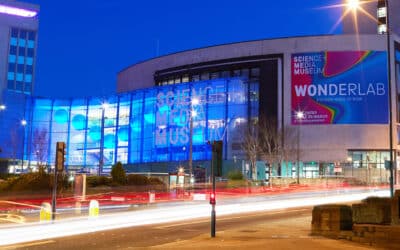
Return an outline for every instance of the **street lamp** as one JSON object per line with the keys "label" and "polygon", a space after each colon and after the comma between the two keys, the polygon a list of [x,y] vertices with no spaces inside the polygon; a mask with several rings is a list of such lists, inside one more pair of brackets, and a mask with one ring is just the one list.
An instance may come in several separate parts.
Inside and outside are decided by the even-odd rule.
{"label": "street lamp", "polygon": [[7,107],[3,104],[1,105],[0,106],[0,110],[5,110],[6,108]]}
{"label": "street lamp", "polygon": [[101,104],[101,111],[102,109],[101,117],[101,122],[100,147],[99,165],[98,174],[100,176],[102,174],[104,162],[104,129],[105,123],[104,125],[105,113],[106,109],[108,109],[109,105],[109,104],[105,102]]}
{"label": "street lamp", "polygon": [[24,119],[22,119],[20,123],[23,129],[22,140],[22,146],[21,157],[22,161],[21,168],[21,173],[23,173],[24,165],[24,158],[25,144],[24,146],[25,142],[25,126],[27,125],[27,121]]}
{"label": "street lamp", "polygon": [[347,4],[347,8],[350,10],[355,11],[358,9],[359,9],[360,5],[360,1],[358,0],[348,0],[346,6]]}
{"label": "street lamp", "polygon": [[387,68],[388,76],[388,81],[389,103],[389,144],[390,150],[389,148],[390,154],[390,193],[392,198],[394,195],[394,178],[393,169],[394,171],[393,164],[394,160],[393,153],[393,124],[392,117],[393,119],[392,102],[392,97],[391,64],[391,47],[390,36],[389,15],[389,5],[388,0],[385,0],[386,12],[386,29],[387,51],[387,64],[388,70]]}
{"label": "street lamp", "polygon": [[[393,116],[392,101],[392,97],[391,64],[391,49],[390,28],[390,24],[389,13],[390,15],[389,6],[389,0],[383,0],[386,10],[386,29],[378,28],[382,33],[386,31],[387,49],[387,63],[388,85],[388,89],[389,95],[388,93],[389,113],[389,147],[390,159],[389,163],[390,179],[390,193],[392,198],[394,194],[394,176],[393,172],[394,168],[393,167],[394,163],[393,148],[393,122],[392,120]],[[346,5],[349,11],[353,11],[355,13],[359,9],[361,9],[361,4],[360,0],[348,0]],[[382,25],[381,22],[377,24]]]}
{"label": "street lamp", "polygon": [[190,184],[193,184],[194,183],[193,174],[193,119],[197,116],[197,112],[194,110],[194,106],[199,104],[199,99],[197,98],[192,98],[190,105],[191,105],[190,110],[190,115],[189,120],[190,118],[190,122],[189,127],[190,125],[189,131],[190,129],[189,136],[189,178]]}
{"label": "street lamp", "polygon": [[296,114],[296,118],[298,121],[297,139],[297,150],[296,155],[297,161],[296,166],[297,180],[297,184],[300,184],[300,129],[301,123],[305,116],[303,111],[296,111],[295,116]]}

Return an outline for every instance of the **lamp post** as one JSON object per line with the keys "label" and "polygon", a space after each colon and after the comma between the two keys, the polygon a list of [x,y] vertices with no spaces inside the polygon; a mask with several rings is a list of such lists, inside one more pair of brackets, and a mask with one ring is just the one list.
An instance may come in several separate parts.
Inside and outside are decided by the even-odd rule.
{"label": "lamp post", "polygon": [[24,119],[21,120],[21,125],[23,130],[22,139],[22,146],[21,157],[22,161],[21,168],[21,173],[23,173],[24,165],[24,156],[25,144],[24,146],[25,142],[25,126],[27,125],[27,121]]}
{"label": "lamp post", "polygon": [[304,120],[304,112],[302,111],[296,111],[296,119],[298,120],[297,139],[297,144],[296,161],[297,161],[296,165],[297,183],[298,184],[300,184],[300,128],[302,121],[303,118]]}
{"label": "lamp post", "polygon": [[197,115],[196,111],[194,110],[194,106],[199,104],[199,99],[195,98],[194,97],[191,101],[190,106],[190,115],[189,120],[190,118],[189,124],[189,149],[189,178],[190,184],[193,184],[193,120]]}
{"label": "lamp post", "polygon": [[[392,101],[392,97],[391,64],[391,52],[390,29],[390,24],[389,13],[390,15],[389,6],[389,0],[383,0],[386,8],[386,16],[385,18],[386,24],[387,58],[387,64],[388,84],[388,88],[389,118],[389,150],[390,156],[389,167],[390,175],[389,179],[390,185],[390,193],[392,198],[394,194],[394,176],[393,172],[394,168],[393,167],[394,163],[393,148],[393,122],[392,120],[393,116]],[[348,9],[355,13],[359,9],[361,4],[359,0],[348,0],[346,5]]]}
{"label": "lamp post", "polygon": [[389,148],[390,154],[390,192],[392,198],[394,195],[394,175],[393,173],[394,169],[393,142],[393,123],[392,118],[393,120],[392,99],[392,92],[391,69],[391,44],[390,37],[389,14],[389,4],[388,0],[385,0],[386,12],[386,29],[387,51],[387,64],[388,70],[387,68],[388,76],[388,81],[389,103],[389,144],[390,150]]}

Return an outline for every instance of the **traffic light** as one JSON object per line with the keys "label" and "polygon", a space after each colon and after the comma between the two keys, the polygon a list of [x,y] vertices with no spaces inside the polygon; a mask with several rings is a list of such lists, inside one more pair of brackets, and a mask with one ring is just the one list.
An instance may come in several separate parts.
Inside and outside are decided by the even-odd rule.
{"label": "traffic light", "polygon": [[211,205],[215,205],[216,203],[216,196],[214,192],[210,193],[210,203]]}
{"label": "traffic light", "polygon": [[56,147],[56,163],[55,163],[57,171],[58,171],[62,172],[64,170],[65,158],[66,150],[66,146],[64,142],[57,142]]}
{"label": "traffic light", "polygon": [[213,158],[214,162],[213,163],[215,176],[222,176],[222,160],[223,146],[223,142],[221,141],[214,141],[212,144],[212,148]]}

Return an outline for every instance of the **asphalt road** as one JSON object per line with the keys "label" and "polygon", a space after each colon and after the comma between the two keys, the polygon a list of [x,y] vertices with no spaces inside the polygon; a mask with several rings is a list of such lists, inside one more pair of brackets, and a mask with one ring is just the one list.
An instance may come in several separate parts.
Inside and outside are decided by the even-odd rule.
{"label": "asphalt road", "polygon": [[[174,222],[174,223],[135,227],[85,234],[77,236],[67,237],[22,244],[13,246],[6,249],[55,249],[108,249],[146,247],[150,247],[178,241],[187,240],[203,234],[209,234],[210,230],[210,223],[209,219],[201,219],[199,220]],[[262,221],[266,221],[279,220],[283,218],[304,216],[308,216],[312,213],[310,208],[299,209],[276,212],[248,214],[244,214],[233,216],[226,216],[221,218],[217,218],[217,232],[240,226],[240,228],[247,225],[250,231],[253,224]]]}

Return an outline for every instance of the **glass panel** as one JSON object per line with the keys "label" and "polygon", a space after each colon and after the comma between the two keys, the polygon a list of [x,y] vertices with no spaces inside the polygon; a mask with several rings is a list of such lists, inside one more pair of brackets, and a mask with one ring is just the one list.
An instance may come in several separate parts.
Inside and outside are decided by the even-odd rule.
{"label": "glass panel", "polygon": [[10,40],[10,45],[15,46],[17,46],[17,38],[15,38],[11,37]]}
{"label": "glass panel", "polygon": [[16,28],[12,28],[11,31],[11,37],[13,37],[17,38],[18,36],[18,29]]}
{"label": "glass panel", "polygon": [[19,39],[18,43],[19,47],[25,47],[27,43],[25,39]]}
{"label": "glass panel", "polygon": [[24,56],[18,56],[17,59],[17,63],[20,64],[24,64]]}
{"label": "glass panel", "polygon": [[16,61],[16,56],[14,55],[9,55],[9,62],[11,63],[15,63]]}
{"label": "glass panel", "polygon": [[17,46],[12,46],[11,44],[9,52],[10,55],[16,55],[17,53]]}
{"label": "glass panel", "polygon": [[29,65],[33,65],[33,58],[27,57],[26,60],[26,64]]}

